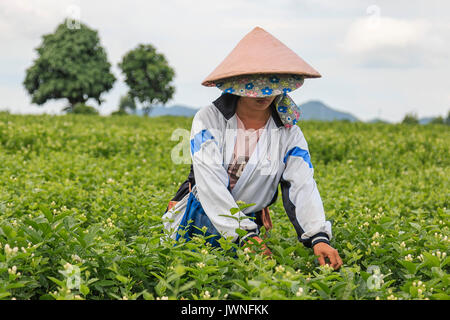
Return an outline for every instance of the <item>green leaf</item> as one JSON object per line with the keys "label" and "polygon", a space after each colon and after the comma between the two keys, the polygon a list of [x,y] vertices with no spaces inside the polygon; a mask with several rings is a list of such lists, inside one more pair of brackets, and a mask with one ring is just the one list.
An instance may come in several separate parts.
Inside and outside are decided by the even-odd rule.
{"label": "green leaf", "polygon": [[126,277],[118,274],[117,276],[116,274],[116,279],[125,284],[127,284],[129,281],[130,280]]}
{"label": "green leaf", "polygon": [[115,286],[116,284],[117,283],[112,280],[99,280],[101,281],[97,281],[94,285],[96,287],[102,287]]}
{"label": "green leaf", "polygon": [[399,259],[398,261],[401,265],[407,269],[410,274],[415,274],[417,269],[417,265],[415,263],[408,261]]}
{"label": "green leaf", "polygon": [[424,257],[424,262],[425,262],[433,266],[438,267],[440,266],[440,262],[439,258],[427,252],[424,252],[422,253]]}
{"label": "green leaf", "polygon": [[233,215],[237,214],[240,210],[239,208],[231,208],[230,210],[230,214]]}
{"label": "green leaf", "polygon": [[248,234],[248,231],[238,228],[234,230],[236,231],[235,232],[241,237],[243,237]]}
{"label": "green leaf", "polygon": [[88,295],[90,291],[88,287],[86,285],[82,284],[80,286],[80,292],[85,296],[87,296]]}
{"label": "green leaf", "polygon": [[441,292],[443,293],[436,293],[431,295],[431,298],[435,300],[450,300],[450,296],[448,294]]}
{"label": "green leaf", "polygon": [[65,282],[50,276],[47,276],[47,278],[54,282],[62,288],[66,287],[65,286]]}
{"label": "green leaf", "polygon": [[0,299],[2,299],[11,295],[11,293],[9,292],[0,292]]}
{"label": "green leaf", "polygon": [[182,292],[188,290],[193,287],[196,283],[196,281],[190,281],[180,287],[179,290],[179,292]]}
{"label": "green leaf", "polygon": [[44,215],[50,224],[51,223],[53,222],[53,215],[50,211],[48,207],[47,207],[43,204],[42,203],[39,207],[41,211]]}
{"label": "green leaf", "polygon": [[234,220],[239,221],[239,219],[240,218],[229,215],[225,215],[221,214],[218,216],[221,216],[234,219]]}

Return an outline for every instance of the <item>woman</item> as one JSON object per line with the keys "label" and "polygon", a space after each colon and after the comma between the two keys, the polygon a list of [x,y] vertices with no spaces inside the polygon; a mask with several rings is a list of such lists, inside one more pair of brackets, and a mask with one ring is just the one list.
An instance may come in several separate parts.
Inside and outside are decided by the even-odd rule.
{"label": "woman", "polygon": [[[337,251],[328,244],[332,236],[330,222],[325,220],[324,209],[313,175],[314,171],[309,154],[307,143],[300,128],[296,124],[300,116],[298,108],[287,93],[301,87],[305,78],[319,77],[321,75],[285,45],[261,28],[257,27],[244,37],[227,57],[201,84],[208,86],[215,86],[223,91],[221,96],[210,105],[199,110],[193,119],[190,144],[192,160],[191,171],[188,178],[181,186],[169,205],[163,217],[165,228],[172,231],[172,238],[177,239],[183,237],[188,240],[195,234],[204,233],[213,246],[218,246],[220,237],[229,237],[240,242],[253,238],[258,242],[263,241],[258,237],[262,226],[269,230],[272,226],[268,207],[276,201],[278,194],[278,185],[281,185],[283,205],[300,241],[307,247],[312,247],[321,265],[325,265],[327,257],[333,268],[338,269],[343,263]],[[248,207],[238,207],[239,201],[252,205]],[[264,245],[265,253],[271,253]]]}

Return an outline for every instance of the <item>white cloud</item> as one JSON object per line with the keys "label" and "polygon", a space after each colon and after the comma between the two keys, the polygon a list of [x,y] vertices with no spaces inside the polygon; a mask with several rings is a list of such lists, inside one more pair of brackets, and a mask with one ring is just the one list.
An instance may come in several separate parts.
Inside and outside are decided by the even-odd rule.
{"label": "white cloud", "polygon": [[424,19],[411,19],[407,20],[377,15],[371,15],[366,17],[357,19],[349,26],[345,39],[339,46],[342,52],[349,55],[350,59],[361,66],[381,68],[395,68],[416,67],[426,65],[435,65],[450,55],[448,45],[444,45],[444,38],[449,36],[448,24],[441,26]]}

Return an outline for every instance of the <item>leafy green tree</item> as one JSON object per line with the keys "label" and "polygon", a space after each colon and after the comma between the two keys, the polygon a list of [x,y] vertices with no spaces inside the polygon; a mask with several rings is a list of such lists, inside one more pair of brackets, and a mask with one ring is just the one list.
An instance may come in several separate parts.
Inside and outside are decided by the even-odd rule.
{"label": "leafy green tree", "polygon": [[123,110],[126,114],[128,110],[135,112],[136,108],[136,106],[135,99],[128,94],[126,94],[120,98],[119,106],[119,110]]}
{"label": "leafy green tree", "polygon": [[404,124],[417,124],[419,123],[417,115],[414,113],[410,113],[406,114],[402,122]]}
{"label": "leafy green tree", "polygon": [[156,103],[160,103],[165,104],[174,94],[176,88],[170,84],[175,74],[173,69],[169,65],[163,54],[157,52],[155,48],[150,44],[141,44],[137,47],[126,54],[118,65],[125,76],[125,81],[129,88],[129,94],[132,98],[136,98],[143,106],[144,114],[148,115]]}
{"label": "leafy green tree", "polygon": [[447,116],[445,120],[445,124],[448,125],[450,125],[450,111],[449,109]]}
{"label": "leafy green tree", "polygon": [[444,118],[441,116],[437,116],[439,117],[435,117],[429,122],[432,124],[444,124]]}
{"label": "leafy green tree", "polygon": [[66,110],[70,113],[79,114],[99,114],[98,110],[91,106],[83,104],[84,103],[77,103],[77,104],[68,110]]}
{"label": "leafy green tree", "polygon": [[125,115],[129,114],[125,111],[121,109],[114,111],[110,114],[113,116],[118,115]]}
{"label": "leafy green tree", "polygon": [[51,99],[68,99],[70,110],[78,103],[84,104],[90,98],[94,99],[100,104],[104,101],[99,97],[102,93],[111,89],[116,78],[110,71],[111,64],[108,62],[106,52],[100,44],[97,31],[91,29],[84,24],[80,23],[78,28],[70,28],[68,19],[59,25],[54,33],[43,35],[43,40],[40,46],[36,49],[38,56],[31,67],[26,70],[26,76],[23,82],[24,87],[32,97],[32,102],[41,105]]}

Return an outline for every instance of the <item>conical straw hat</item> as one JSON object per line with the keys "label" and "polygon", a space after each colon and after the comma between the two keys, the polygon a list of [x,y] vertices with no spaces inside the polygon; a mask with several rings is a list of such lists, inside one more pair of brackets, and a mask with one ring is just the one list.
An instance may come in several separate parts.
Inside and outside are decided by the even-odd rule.
{"label": "conical straw hat", "polygon": [[229,54],[201,84],[205,86],[213,86],[215,81],[221,79],[239,75],[262,73],[281,74],[293,74],[301,76],[305,78],[317,78],[322,76],[318,72],[284,44],[269,33],[260,27],[256,27],[244,37]]}

